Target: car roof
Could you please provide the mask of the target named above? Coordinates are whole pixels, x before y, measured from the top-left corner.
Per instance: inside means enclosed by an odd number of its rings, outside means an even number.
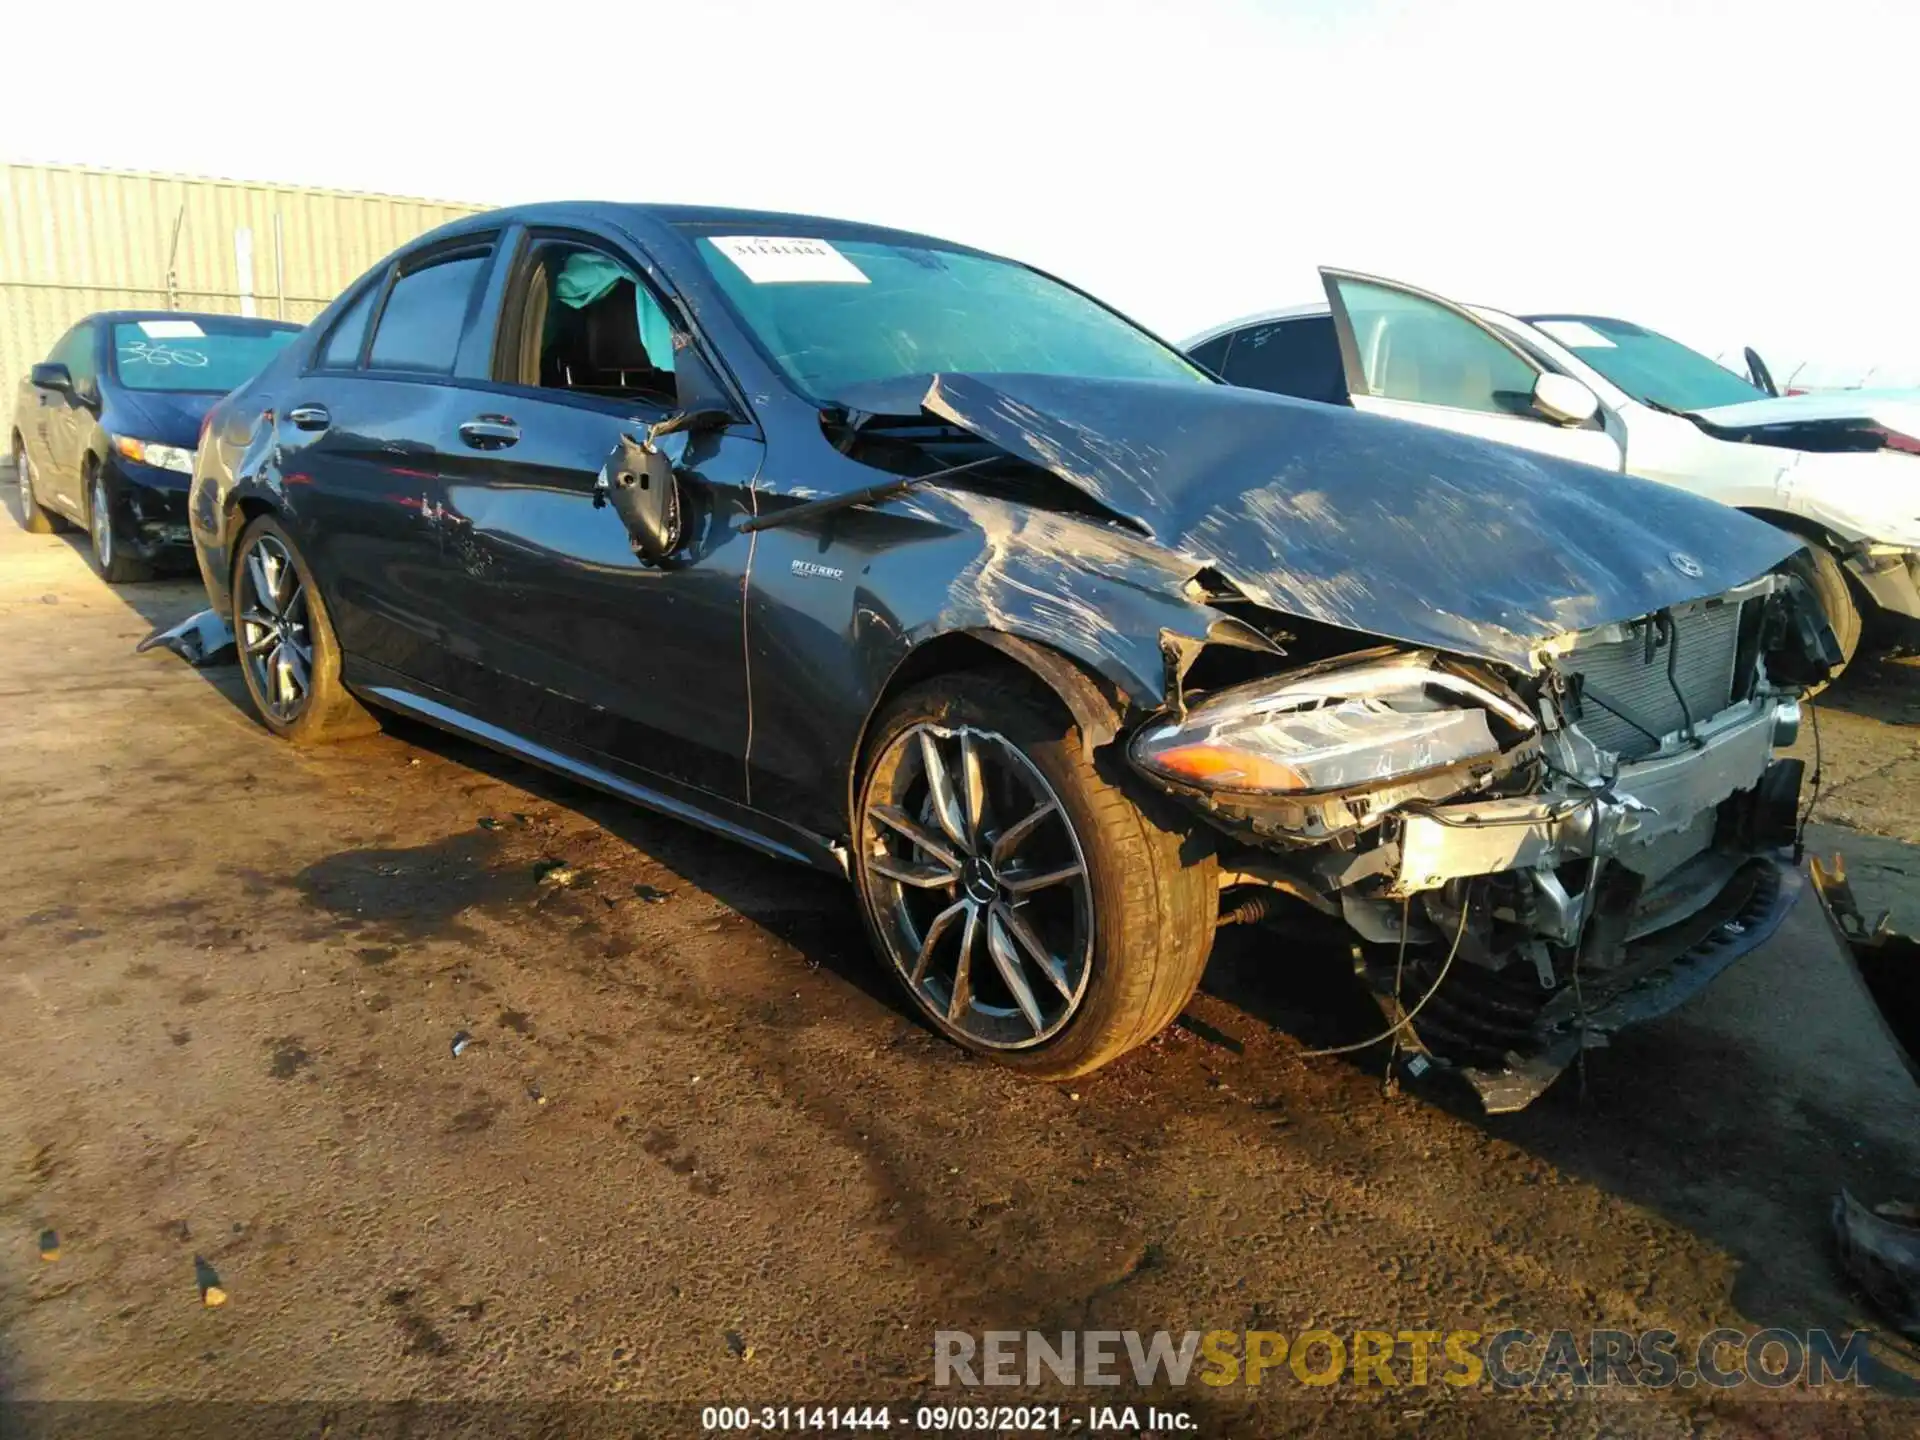
[[[1543,321],[1575,321],[1591,324],[1606,324],[1630,326],[1635,329],[1645,328],[1635,322],[1627,321],[1619,318],[1574,312],[1551,312],[1514,317],[1530,324],[1536,324]]]
[[[637,239],[681,237],[686,229],[730,227],[742,233],[779,234],[784,228],[824,238],[857,239],[941,248],[979,254],[991,253],[951,240],[873,223],[791,212],[692,205],[579,200],[535,203],[502,208],[464,217],[441,227],[420,240],[447,238],[512,223],[530,224],[593,221],[621,226]],[[411,250],[418,241],[401,248]]]
[[[198,312],[178,310],[111,310],[96,312],[84,317],[84,322],[129,323],[150,320],[200,321],[204,320],[255,326],[268,329],[287,329],[297,331],[305,326],[300,322],[214,312]]]
[[[1223,334],[1261,323],[1330,314],[1328,302],[1322,301],[1251,313],[1213,326],[1179,343],[1181,351],[1189,351]]]

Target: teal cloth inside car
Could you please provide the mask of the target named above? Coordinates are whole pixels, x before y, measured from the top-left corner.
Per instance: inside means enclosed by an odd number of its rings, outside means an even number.
[[[652,293],[632,270],[597,252],[579,251],[567,256],[554,281],[553,296],[561,305],[580,310],[603,298],[623,280],[633,283],[637,318],[641,339],[656,369],[669,372],[674,369],[673,327],[667,315],[654,299]],[[549,333],[554,321],[549,317]]]

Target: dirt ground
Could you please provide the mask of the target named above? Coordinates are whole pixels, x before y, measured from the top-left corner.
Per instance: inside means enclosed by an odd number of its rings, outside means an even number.
[[[77,535],[33,537],[0,518],[0,1017],[0,1395],[7,1400],[637,1399],[696,1403],[1011,1398],[930,1389],[935,1329],[1670,1329],[1693,1338],[1717,1326],[1874,1329],[1871,1392],[1677,1389],[1547,1402],[1432,1387],[1314,1401],[1295,1383],[1160,1396],[1214,1434],[1328,1433],[1738,1435],[1916,1433],[1920,1361],[1835,1270],[1827,1214],[1841,1184],[1870,1199],[1920,1194],[1920,1101],[1809,894],[1780,935],[1677,1015],[1624,1037],[1522,1115],[1484,1119],[1441,1094],[1383,1094],[1376,1063],[1298,1058],[1373,1021],[1330,981],[1341,961],[1274,933],[1231,934],[1183,1025],[1073,1089],[1026,1084],[939,1041],[909,1016],[867,951],[845,889],[401,721],[374,738],[315,753],[277,744],[249,718],[235,669],[199,671],[133,643],[203,604],[196,582],[109,588],[91,576]],[[1865,665],[1820,707],[1825,776],[1814,849],[1844,851],[1865,900],[1920,928],[1920,669]],[[696,1433],[696,1410],[634,1410],[631,1433]],[[554,860],[575,871],[571,886],[539,881]]]

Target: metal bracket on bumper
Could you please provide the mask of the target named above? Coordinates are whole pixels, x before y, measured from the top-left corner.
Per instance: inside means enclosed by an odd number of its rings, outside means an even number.
[[[1534,796],[1461,803],[1404,816],[1395,891],[1402,894],[1435,888],[1450,879],[1487,875],[1592,855],[1597,837],[1601,853],[1611,853],[1685,828],[1702,813],[1738,791],[1750,787],[1765,770],[1774,744],[1776,716],[1770,709],[1710,731],[1701,727],[1701,747],[1622,766],[1612,790],[1616,798],[1587,800]]]

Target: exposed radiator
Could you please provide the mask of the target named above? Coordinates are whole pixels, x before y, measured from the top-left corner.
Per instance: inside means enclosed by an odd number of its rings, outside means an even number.
[[[1581,677],[1583,692],[1578,728],[1594,743],[1629,759],[1652,753],[1658,744],[1635,724],[1662,737],[1683,729],[1688,713],[1696,723],[1726,708],[1731,699],[1740,628],[1741,606],[1718,604],[1676,617],[1678,655],[1671,683],[1668,674],[1669,652],[1665,644],[1656,645],[1649,659],[1644,633],[1637,632],[1627,640],[1578,648],[1565,658],[1564,670]],[[1632,720],[1608,711],[1601,699]],[[1675,694],[1675,685],[1685,700],[1685,710]]]

